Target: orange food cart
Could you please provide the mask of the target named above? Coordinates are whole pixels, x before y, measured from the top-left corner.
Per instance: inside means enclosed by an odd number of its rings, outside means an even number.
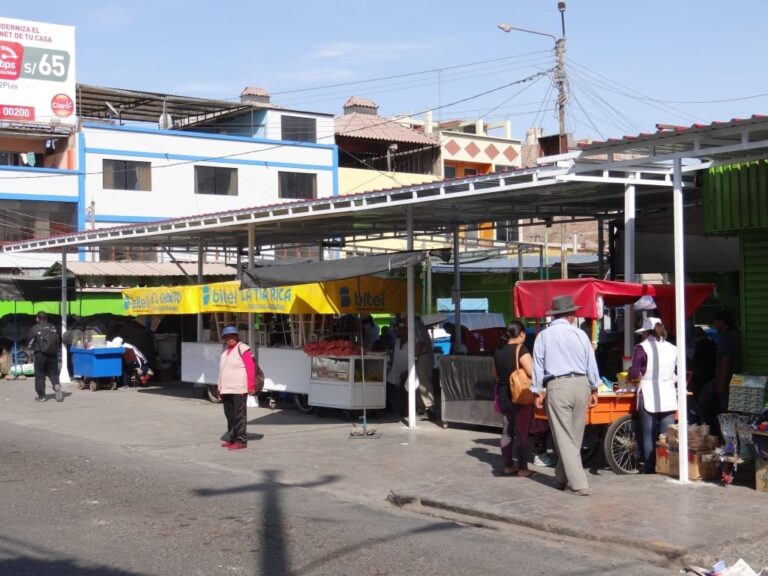
[[[543,318],[550,305],[554,296],[565,294],[571,295],[575,303],[581,307],[575,314],[580,317],[596,319],[602,317],[604,306],[618,306],[632,304],[644,296],[652,296],[667,326],[674,327],[674,285],[657,285],[608,281],[593,279],[565,279],[542,281],[518,281],[514,289],[514,307],[517,318]],[[598,404],[588,410],[582,458],[586,461],[602,448],[608,465],[616,474],[630,474],[639,472],[638,449],[640,431],[636,411],[636,394],[632,392],[600,392],[598,396]],[[712,284],[687,284],[686,289],[686,315],[690,316],[713,291]],[[537,411],[536,417],[546,419],[544,411]],[[592,323],[595,331],[597,323]]]

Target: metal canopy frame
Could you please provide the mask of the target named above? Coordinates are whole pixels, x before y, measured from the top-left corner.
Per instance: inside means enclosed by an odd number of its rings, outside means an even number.
[[[720,164],[752,160],[768,156],[768,117],[754,117],[749,119],[669,130],[583,146],[579,151],[546,159],[550,164],[520,170],[351,195],[255,207],[75,233],[11,243],[2,246],[5,253],[80,247],[89,245],[116,246],[128,245],[190,251],[198,250],[201,240],[204,248],[244,247],[248,246],[248,226],[254,225],[256,247],[316,246],[324,240],[344,240],[346,244],[406,233],[406,210],[411,210],[414,235],[451,234],[455,226],[473,226],[488,222],[513,220],[550,221],[557,218],[576,219],[612,218],[624,212],[626,187],[634,187],[635,207],[639,211],[670,207],[670,190],[673,186],[675,161],[680,160],[681,186],[686,189],[686,203],[701,201],[694,172]]]
[[[256,246],[279,246],[316,245],[323,240],[342,239],[347,243],[405,234],[405,210],[412,208],[414,233],[420,235],[452,233],[454,226],[471,226],[494,221],[517,220],[550,220],[556,218],[589,219],[612,216],[623,211],[624,186],[631,181],[637,185],[640,207],[650,208],[669,204],[668,191],[672,183],[669,171],[647,170],[630,174],[594,170],[590,167],[576,164],[569,167],[548,166],[381,191],[235,210],[140,224],[93,230],[6,244],[3,249],[7,252],[68,248],[87,245],[165,247],[177,250],[196,250],[200,240],[206,248],[246,247],[248,225],[255,225]],[[686,182],[693,189],[694,180],[690,176]]]
[[[582,146],[579,151],[547,159],[551,164],[536,168],[341,197],[252,208],[93,231],[73,233],[55,237],[5,244],[4,252],[24,252],[49,249],[62,250],[62,267],[65,271],[67,250],[92,245],[136,245],[198,250],[200,268],[205,247],[279,245],[312,242],[317,246],[326,239],[344,240],[405,233],[409,248],[414,247],[414,236],[421,233],[454,233],[454,249],[458,248],[457,234],[459,226],[491,221],[589,216],[600,219],[626,212],[624,221],[633,223],[637,211],[653,206],[669,207],[672,198],[678,351],[677,368],[679,374],[686,373],[683,189],[686,203],[698,201],[701,192],[696,188],[695,172],[720,164],[768,158],[768,117],[754,116],[748,119],[678,128]],[[407,268],[408,290],[409,427],[415,428],[415,358],[413,346],[413,267]],[[680,420],[680,482],[688,482],[687,439],[687,417],[685,387],[680,386],[678,401]],[[66,311],[66,294],[63,288],[62,310]],[[631,271],[633,258],[626,258]]]

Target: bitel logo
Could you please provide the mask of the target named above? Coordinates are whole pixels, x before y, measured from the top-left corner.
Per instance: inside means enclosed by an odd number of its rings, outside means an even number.
[[[340,287],[340,304],[342,308],[348,307],[352,304],[348,287]]]
[[[22,45],[17,43],[12,42],[0,41],[0,79],[9,80],[17,80],[20,73],[24,50]]]
[[[209,304],[211,296],[210,290],[210,286],[203,286],[202,295],[203,304],[204,306]]]

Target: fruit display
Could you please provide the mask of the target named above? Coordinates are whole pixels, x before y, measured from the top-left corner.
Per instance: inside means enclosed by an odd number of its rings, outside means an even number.
[[[362,351],[360,347],[356,344],[347,340],[328,340],[330,341],[313,342],[307,343],[303,348],[304,352],[310,356],[355,356],[360,355]]]

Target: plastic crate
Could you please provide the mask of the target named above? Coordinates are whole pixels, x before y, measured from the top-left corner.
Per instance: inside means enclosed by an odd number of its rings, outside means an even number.
[[[72,359],[73,363],[73,370],[76,375],[95,378],[102,377],[118,376],[122,374],[122,357],[125,349],[121,347],[113,347],[111,348],[97,348],[91,349],[71,348]]]

